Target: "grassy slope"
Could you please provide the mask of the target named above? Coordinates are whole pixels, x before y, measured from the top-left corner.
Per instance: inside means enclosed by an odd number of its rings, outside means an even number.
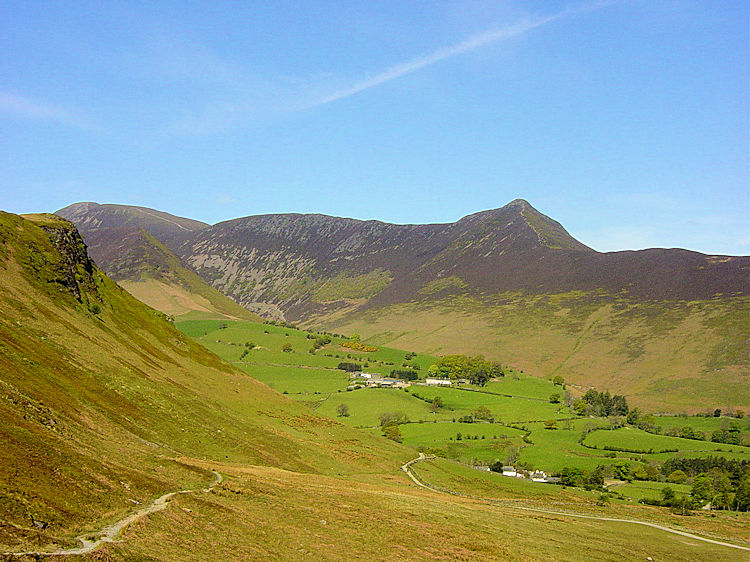
[[[520,511],[509,505],[497,505],[423,490],[370,482],[354,486],[341,479],[308,476],[269,468],[232,472],[232,481],[209,496],[181,496],[174,501],[179,507],[154,515],[149,522],[127,531],[125,544],[105,546],[112,559],[168,559],[178,554],[182,560],[230,559],[339,560],[350,559],[373,560],[601,560],[644,559],[694,560],[699,559],[743,560],[746,553],[703,543],[641,527]],[[544,504],[561,502],[580,506],[592,503],[590,498],[577,498],[572,494],[547,493]],[[741,534],[742,521],[729,520],[722,530],[728,534]],[[506,494],[515,492],[496,482],[504,477],[495,475],[494,491]],[[597,514],[612,516],[612,509],[601,508]],[[527,498],[528,489],[519,494]],[[193,538],[210,536],[210,540]]]
[[[314,319],[311,324],[326,325],[329,329],[359,333],[373,343],[405,348],[432,354],[460,353],[483,354],[544,378],[560,374],[569,382],[625,394],[631,404],[651,411],[688,412],[706,411],[715,407],[750,409],[750,379],[746,341],[750,338],[750,301],[740,297],[688,303],[680,302],[638,303],[591,293],[572,293],[545,297],[527,297],[517,294],[506,294],[483,301],[461,297],[430,303],[412,303],[363,312],[330,322],[323,318]]]

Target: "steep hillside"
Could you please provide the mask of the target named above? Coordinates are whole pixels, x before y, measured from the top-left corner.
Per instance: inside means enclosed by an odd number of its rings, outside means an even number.
[[[691,411],[750,403],[748,390],[750,315],[750,257],[711,256],[680,249],[661,249],[599,253],[576,241],[560,224],[518,199],[501,208],[473,214],[452,224],[399,225],[315,215],[271,215],[244,217],[204,228],[171,244],[176,255],[207,282],[248,309],[269,317],[374,337],[380,342],[433,353],[474,352],[520,366],[539,376],[562,375],[572,382],[602,387],[634,397],[636,404],[667,411]]]
[[[223,361],[175,330],[162,314],[141,304],[100,272],[88,258],[82,240],[70,223],[51,215],[20,217],[4,213],[0,215],[0,496],[0,545],[10,547],[35,541],[64,543],[75,535],[168,491],[205,486],[211,474],[179,460],[185,458],[280,467],[295,471],[337,474],[390,471],[410,456],[407,450],[388,441],[361,434],[332,420],[318,417]],[[44,534],[31,525],[31,517],[49,524]]]

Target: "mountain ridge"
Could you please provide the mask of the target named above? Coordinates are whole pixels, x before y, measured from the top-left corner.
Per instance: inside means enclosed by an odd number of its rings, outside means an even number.
[[[701,405],[700,391],[719,404],[750,403],[750,396],[741,389],[750,367],[746,343],[749,339],[750,256],[712,256],[687,250],[660,248],[600,253],[577,241],[556,221],[537,211],[526,200],[516,199],[504,207],[477,212],[450,224],[400,225],[315,214],[259,215],[239,218],[198,229],[188,236],[169,236],[163,242],[187,268],[240,305],[267,318],[375,338],[381,344],[435,354],[479,353],[520,366],[540,376],[562,375],[569,381],[628,394],[636,404],[667,411],[671,408],[694,411]],[[118,243],[107,229],[88,230],[84,220],[80,229],[87,242],[100,235],[102,248]],[[95,261],[99,247],[91,245]]]

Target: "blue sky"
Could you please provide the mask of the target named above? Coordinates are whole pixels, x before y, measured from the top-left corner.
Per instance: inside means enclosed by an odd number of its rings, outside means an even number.
[[[212,223],[245,215],[281,212],[314,212],[403,223],[447,222],[521,197],[562,224],[578,239],[600,251],[679,246],[708,253],[750,254],[749,93],[749,4],[737,1],[637,0],[574,2],[459,1],[383,2],[100,2],[3,2],[0,6],[0,208],[12,212],[52,211],[79,200],[143,205]]]

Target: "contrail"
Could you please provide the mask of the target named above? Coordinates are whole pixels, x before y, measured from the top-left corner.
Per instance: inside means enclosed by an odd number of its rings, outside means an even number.
[[[581,8],[569,9],[547,17],[522,21],[512,25],[475,35],[457,44],[439,49],[429,54],[392,66],[384,71],[356,83],[350,87],[336,92],[314,103],[310,107],[319,106],[348,97],[363,91],[382,84],[463,53],[506,39],[518,36],[566,16],[598,8],[615,3],[616,0],[595,3]]]

